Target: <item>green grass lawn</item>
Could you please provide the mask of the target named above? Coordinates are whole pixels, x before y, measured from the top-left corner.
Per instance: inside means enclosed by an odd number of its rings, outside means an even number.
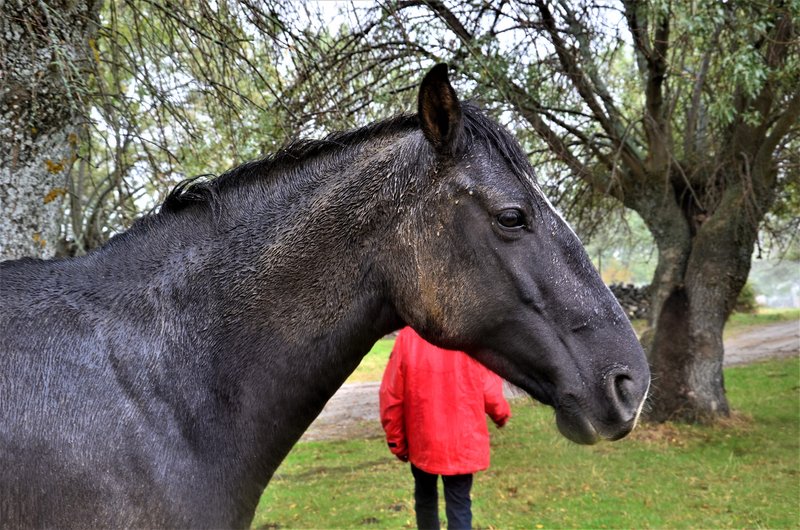
[[[727,338],[734,336],[753,327],[768,324],[790,321],[800,321],[800,308],[794,309],[780,309],[760,308],[756,314],[740,313],[735,313],[729,318],[724,331],[724,337]]]
[[[729,400],[736,411],[733,418],[715,427],[673,425],[644,425],[623,441],[586,447],[569,443],[556,432],[551,409],[522,398],[512,404],[514,417],[504,430],[492,430],[492,468],[477,475],[473,491],[475,528],[800,528],[800,359],[794,358],[725,369]],[[277,472],[263,496],[252,525],[257,528],[413,528],[412,480],[408,467],[392,457],[381,438],[340,442],[311,442],[298,444]]]

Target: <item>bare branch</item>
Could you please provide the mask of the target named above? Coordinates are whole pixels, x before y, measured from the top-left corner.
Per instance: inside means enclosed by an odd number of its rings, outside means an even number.
[[[697,125],[700,112],[701,98],[711,62],[712,53],[717,53],[716,49],[716,44],[722,29],[722,25],[718,25],[715,29],[708,48],[703,56],[700,69],[695,78],[692,92],[691,101],[687,113],[686,122],[684,130],[684,140],[683,144],[684,158],[689,159],[693,159],[697,148]]]
[[[626,128],[619,121],[618,116],[607,113],[599,104],[595,96],[596,87],[591,86],[589,82],[592,76],[587,76],[576,59],[569,50],[556,27],[555,20],[544,0],[537,0],[536,3],[541,15],[543,23],[555,48],[558,57],[564,71],[583,100],[590,109],[607,134],[612,138],[627,166],[637,175],[644,176],[642,161],[635,149],[624,140],[624,132]]]

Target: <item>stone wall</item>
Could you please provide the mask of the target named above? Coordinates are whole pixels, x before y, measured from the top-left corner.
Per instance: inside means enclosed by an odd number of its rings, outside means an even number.
[[[638,287],[631,284],[613,284],[608,287],[616,297],[629,319],[647,319],[650,305],[649,302],[649,286]]]

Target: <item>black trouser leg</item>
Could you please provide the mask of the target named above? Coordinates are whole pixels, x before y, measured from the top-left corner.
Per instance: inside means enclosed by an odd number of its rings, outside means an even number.
[[[438,475],[428,473],[416,467],[412,463],[411,470],[415,480],[415,487],[414,492],[417,526],[419,530],[439,530],[440,526],[438,511],[438,494],[437,489]]]
[[[448,530],[466,530],[471,529],[472,525],[471,500],[470,494],[473,481],[473,474],[462,475],[442,476],[444,487],[444,493],[446,506],[447,526]]]

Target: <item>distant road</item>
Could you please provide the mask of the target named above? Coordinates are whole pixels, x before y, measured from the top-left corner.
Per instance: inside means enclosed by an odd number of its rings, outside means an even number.
[[[379,419],[378,396],[379,382],[344,384],[328,403],[323,411],[303,436],[302,440],[318,440],[359,438],[382,435]],[[793,321],[754,327],[741,331],[731,338],[725,341],[725,366],[743,364],[766,358],[800,355],[800,321]],[[507,394],[512,395],[514,390],[507,388]]]
[[[800,320],[754,327],[743,331],[725,342],[725,357],[724,366],[748,363],[759,359],[774,357],[784,357],[794,355],[800,355]]]

